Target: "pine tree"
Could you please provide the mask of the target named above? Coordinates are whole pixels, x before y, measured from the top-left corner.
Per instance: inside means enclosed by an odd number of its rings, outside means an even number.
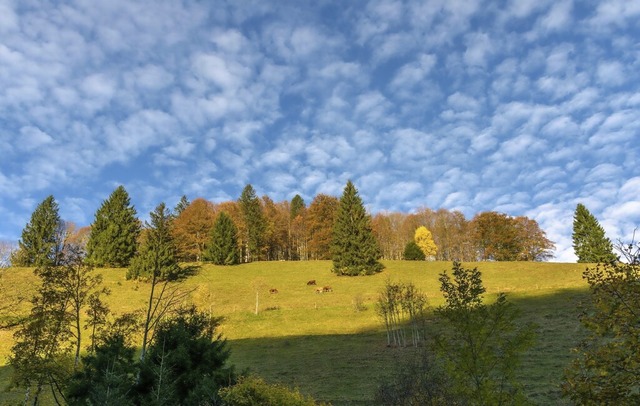
[[[348,181],[340,201],[337,215],[333,230],[332,252],[333,266],[333,272],[339,275],[367,275],[379,272],[385,267],[377,261],[382,256],[371,227],[371,218],[367,213],[355,187],[352,182]]]
[[[47,196],[36,208],[31,217],[30,221],[25,227],[22,232],[21,239],[18,243],[19,247],[17,251],[13,253],[11,261],[14,266],[29,266],[40,267],[57,265],[60,259],[63,247],[64,239],[64,225],[58,213],[58,205],[53,196]]]
[[[243,190],[239,202],[246,226],[246,235],[243,236],[245,262],[249,262],[259,259],[261,251],[264,245],[264,237],[266,230],[266,222],[260,201],[253,187],[249,183]]]
[[[145,320],[143,326],[143,336],[140,359],[144,359],[147,347],[152,339],[155,328],[165,315],[185,297],[185,293],[179,291],[178,287],[169,287],[169,282],[178,281],[185,278],[192,269],[188,268],[182,269],[177,261],[175,244],[171,234],[171,227],[172,217],[165,204],[161,203],[150,213],[151,223],[147,225],[146,236],[141,248],[132,261],[127,274],[127,279],[133,279],[142,278],[148,281],[151,285]]]
[[[177,217],[191,204],[187,198],[186,195],[183,195],[180,200],[174,208],[173,213],[173,217]]]
[[[96,212],[94,222],[91,227],[91,231],[87,245],[87,258],[95,266],[127,267],[137,250],[137,240],[140,233],[140,223],[136,216],[136,211],[130,202],[130,197],[123,186],[119,186],[101,206]]]
[[[204,259],[212,262],[218,265],[234,265],[240,262],[237,237],[238,231],[230,216],[222,211],[217,218],[211,233],[210,241],[205,251]]]
[[[617,258],[613,251],[613,246],[610,240],[606,236],[604,230],[597,220],[583,204],[578,204],[574,213],[573,226],[573,247],[579,263],[608,263],[616,260]]]
[[[290,210],[290,219],[292,220],[294,219],[303,212],[306,207],[305,204],[304,200],[300,195],[296,194],[291,201]]]

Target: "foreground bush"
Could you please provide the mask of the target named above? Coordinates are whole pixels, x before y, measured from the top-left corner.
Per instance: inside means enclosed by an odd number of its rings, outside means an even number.
[[[313,406],[322,405],[317,403],[310,397],[306,397],[297,390],[293,390],[279,384],[269,384],[259,377],[252,376],[252,377],[241,378],[236,385],[220,389],[219,395],[225,405],[232,406]]]

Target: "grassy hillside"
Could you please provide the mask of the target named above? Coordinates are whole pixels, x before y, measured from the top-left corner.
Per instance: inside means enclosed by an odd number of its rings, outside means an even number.
[[[271,382],[280,382],[299,387],[302,392],[335,404],[364,404],[370,400],[379,380],[391,372],[398,360],[411,354],[412,349],[387,349],[383,328],[373,306],[385,280],[412,282],[427,294],[431,307],[442,303],[437,277],[439,273],[452,267],[446,262],[385,262],[386,268],[381,274],[363,277],[337,277],[330,272],[331,263],[327,261],[308,262],[261,262],[231,267],[204,265],[199,274],[185,282],[186,287],[195,289],[191,299],[202,309],[226,318],[221,328],[232,350],[232,361],[239,370],[250,369]],[[586,283],[581,279],[584,264],[532,263],[473,263],[464,266],[479,266],[487,291],[486,299],[491,302],[496,292],[503,291],[522,309],[524,319],[536,322],[540,328],[536,346],[527,355],[521,373],[527,393],[539,404],[560,403],[557,386],[563,368],[571,357],[570,350],[580,333],[576,305],[586,292]],[[125,269],[101,269],[105,284],[113,291],[108,301],[115,314],[144,307],[148,288],[146,284],[124,280]],[[29,293],[33,288],[34,278],[30,269],[13,268],[5,272],[1,282],[14,293]],[[0,364],[4,365],[12,342],[11,332],[0,332]],[[0,384],[6,387],[9,382],[9,369],[3,366],[0,370]],[[19,399],[19,393],[0,393],[0,403]],[[316,287],[331,286],[332,293],[316,293]],[[318,286],[308,286],[307,281],[314,279]],[[278,289],[278,294],[270,294],[269,289]],[[258,312],[256,316],[256,291],[258,298]]]

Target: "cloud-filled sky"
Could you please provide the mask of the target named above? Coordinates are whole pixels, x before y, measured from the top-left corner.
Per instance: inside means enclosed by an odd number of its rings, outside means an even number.
[[[162,201],[172,208],[182,195],[220,201],[237,199],[246,183],[279,202],[298,194],[308,203],[320,192],[339,196],[348,178],[353,180],[369,210],[411,212],[423,207],[461,210],[469,219],[479,212],[492,210],[536,219],[557,247],[555,261],[575,261],[571,243],[572,216],[577,203],[583,203],[599,220],[612,240],[629,240],[640,221],[640,1],[552,0],[263,1],[127,0],[94,1],[0,0],[0,240],[17,241],[35,206],[52,193],[58,202],[63,219],[88,226],[101,203],[120,183],[126,187],[141,218]]]

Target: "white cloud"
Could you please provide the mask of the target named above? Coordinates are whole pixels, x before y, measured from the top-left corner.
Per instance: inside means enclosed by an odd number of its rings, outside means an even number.
[[[48,134],[36,127],[28,126],[20,129],[20,133],[21,135],[20,140],[17,144],[19,148],[27,151],[31,151],[39,148],[53,142],[53,138]]]
[[[616,61],[604,61],[599,63],[597,69],[597,76],[600,83],[607,85],[614,86],[618,86],[622,84],[626,81],[626,74],[624,66],[620,62]]]

